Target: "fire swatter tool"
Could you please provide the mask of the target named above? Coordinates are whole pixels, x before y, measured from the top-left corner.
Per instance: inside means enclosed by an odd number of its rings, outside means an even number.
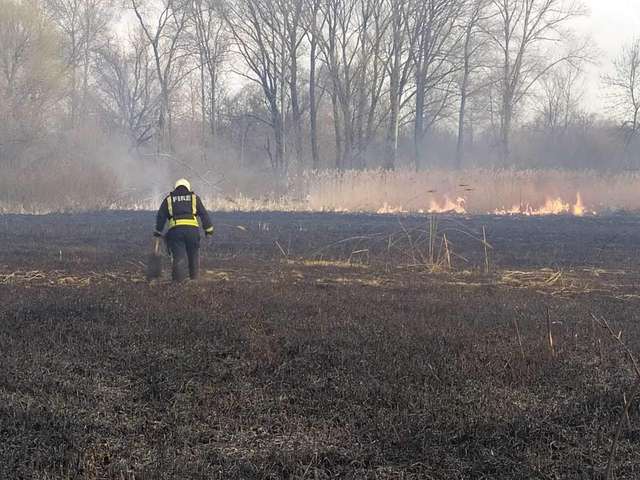
[[[160,278],[162,274],[162,256],[160,252],[160,243],[161,239],[157,236],[154,240],[153,251],[149,256],[147,262],[147,266],[146,277],[148,281]]]

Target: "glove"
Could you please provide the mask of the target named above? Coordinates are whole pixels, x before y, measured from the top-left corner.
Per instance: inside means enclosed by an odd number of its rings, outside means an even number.
[[[214,232],[214,231],[213,227],[211,227],[205,230],[205,236],[208,237],[212,236]]]
[[[163,237],[163,234],[161,232],[155,231],[154,230],[153,235],[154,237],[159,238]]]

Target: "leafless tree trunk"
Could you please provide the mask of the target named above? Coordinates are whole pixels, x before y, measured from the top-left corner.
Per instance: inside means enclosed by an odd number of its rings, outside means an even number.
[[[318,142],[318,103],[316,90],[317,84],[318,46],[318,39],[319,31],[323,26],[318,24],[319,4],[321,0],[312,0],[309,10],[310,19],[308,33],[310,47],[309,60],[309,86],[310,130],[310,137],[312,161],[312,170],[318,170],[320,165],[320,158]]]
[[[559,68],[551,72],[541,80],[541,105],[538,110],[542,126],[546,134],[550,136],[553,141],[566,134],[572,122],[579,113],[579,101],[581,95],[577,87],[581,72],[579,68],[568,64],[563,68]]]
[[[139,148],[148,142],[153,136],[160,100],[160,94],[156,77],[154,61],[149,52],[149,47],[146,36],[141,32],[131,38],[128,48],[109,43],[98,49],[95,70],[97,92],[104,112],[108,114],[109,121],[124,132],[130,140],[132,148]]]
[[[381,6],[380,0],[326,0],[319,4],[324,26],[318,38],[319,46],[331,80],[332,102],[335,119],[339,111],[341,135],[336,128],[336,150],[342,153],[342,158],[335,163],[338,168],[362,167],[362,152],[365,147],[365,122],[369,117],[370,109],[376,107],[379,97],[379,90],[375,90],[379,83],[382,70],[376,63],[380,48],[385,22],[376,16]],[[369,78],[370,74],[379,78]],[[369,97],[371,102],[366,102]]]
[[[410,55],[415,49],[419,30],[414,23],[418,17],[418,2],[406,2],[399,0],[390,0],[390,8],[389,13],[390,17],[389,40],[386,54],[387,58],[386,68],[389,79],[389,112],[385,140],[386,148],[385,169],[394,169],[397,161],[397,155],[400,118],[400,113],[404,103],[404,94],[413,73],[414,64]]]
[[[274,8],[273,3],[268,0],[241,0],[227,3],[224,8],[223,15],[235,41],[238,53],[245,62],[251,74],[242,74],[247,78],[259,84],[264,94],[269,113],[269,122],[273,131],[274,140],[273,167],[281,173],[286,173],[285,150],[284,100],[286,61],[285,55],[286,49],[283,43],[284,33],[281,19]]]
[[[426,131],[441,118],[453,95],[449,85],[458,67],[455,61],[455,54],[459,46],[463,34],[458,27],[461,16],[464,10],[464,0],[424,0],[416,14],[418,19],[415,24],[417,31],[417,38],[412,56],[414,64],[415,90],[414,153],[415,169],[419,170],[425,157],[424,146]]]
[[[323,21],[323,28],[318,30],[318,34],[315,36],[318,41],[326,66],[331,78],[331,97],[335,143],[335,169],[344,169],[344,158],[343,135],[341,118],[342,112],[341,112],[339,95],[340,82],[338,76],[339,71],[338,58],[339,54],[338,49],[338,20],[342,12],[341,8],[340,0],[328,0],[320,3],[319,6]]]
[[[604,77],[603,81],[609,92],[609,103],[614,113],[622,118],[621,126],[624,134],[624,144],[625,152],[629,152],[629,147],[637,136],[640,126],[640,39],[635,39],[628,45],[624,47],[621,53],[614,61],[614,72]]]
[[[308,5],[307,0],[275,0],[279,16],[282,20],[283,41],[288,59],[288,83],[291,106],[291,118],[294,134],[295,164],[300,172],[304,167],[302,128],[302,108],[300,104],[298,62],[302,43],[305,39],[309,30],[307,9]]]
[[[562,27],[571,19],[583,13],[577,3],[567,4],[562,0],[492,0],[491,5],[496,21],[494,28],[489,28],[488,32],[501,55],[500,96],[500,126],[499,130],[500,148],[500,156],[503,164],[507,164],[511,155],[510,140],[515,109],[521,101],[530,93],[531,89],[542,76],[559,64],[584,57],[583,46],[560,55],[541,51],[545,44],[559,45],[563,37]]]
[[[55,114],[60,111],[60,104],[66,89],[66,80],[63,69],[63,56],[59,50],[58,35],[45,20],[42,12],[31,3],[0,0],[0,165],[1,169],[19,167],[19,152],[46,134],[46,125]]]
[[[100,1],[96,0],[45,0],[43,6],[48,16],[63,34],[64,38],[64,51],[65,63],[69,71],[69,121],[72,128],[78,125],[80,118],[88,107],[88,88],[92,59],[92,53],[99,41],[100,37],[106,33],[111,16],[112,4],[111,0]]]
[[[360,70],[358,89],[360,93],[357,111],[356,123],[357,133],[356,167],[362,169],[367,167],[366,156],[368,152],[369,146],[378,130],[382,95],[386,80],[385,70],[386,60],[384,53],[384,40],[389,27],[390,20],[383,0],[373,2],[370,6],[365,3],[363,10],[363,16],[366,20],[364,27],[365,34],[362,47],[365,53],[362,59],[362,66]],[[372,13],[367,13],[370,8]]]
[[[46,12],[65,36],[65,47],[64,51],[65,63],[69,69],[69,101],[70,105],[69,114],[69,120],[71,128],[74,128],[77,123],[78,97],[77,79],[81,58],[82,30],[82,0],[47,0],[44,5]]]
[[[158,117],[158,153],[164,153],[168,151],[173,151],[172,124],[171,95],[181,81],[177,63],[181,56],[181,43],[183,31],[186,25],[188,11],[185,5],[180,3],[176,0],[163,0],[159,13],[156,16],[157,22],[153,28],[148,24],[149,19],[153,14],[142,10],[140,0],[130,0],[131,4],[140,26],[151,46],[156,68],[156,73],[161,93]]]
[[[224,22],[219,16],[217,0],[191,0],[190,6],[191,10],[191,18],[195,33],[194,41],[199,63],[200,77],[200,95],[202,128],[201,129],[201,139],[204,159],[206,160],[206,152],[208,148],[208,137],[216,142],[217,126],[218,102],[217,95],[220,87],[219,82],[220,77],[219,70],[228,53],[227,38]]]
[[[341,116],[337,92],[331,91],[331,96],[333,116],[333,122],[336,148],[335,149],[335,168],[339,170],[344,168],[343,158],[344,159]]]
[[[466,21],[463,44],[462,57],[462,69],[459,88],[460,102],[458,112],[458,123],[455,164],[457,170],[461,169],[464,158],[465,142],[466,113],[468,100],[472,94],[471,81],[472,74],[479,68],[478,61],[478,52],[486,48],[486,42],[478,41],[477,37],[482,22],[487,20],[483,17],[487,4],[487,0],[474,0],[470,5],[470,10]]]
[[[470,73],[470,55],[469,57],[472,27],[467,25],[464,45],[463,60],[463,67],[462,78],[460,86],[460,103],[458,117],[458,125],[456,149],[456,169],[460,169],[462,165],[464,154],[464,136],[466,107],[468,94],[468,89]]]

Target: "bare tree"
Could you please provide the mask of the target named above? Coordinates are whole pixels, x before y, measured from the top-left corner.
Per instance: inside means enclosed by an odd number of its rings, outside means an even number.
[[[324,26],[319,18],[320,14],[320,2],[323,0],[309,0],[306,12],[309,18],[307,22],[308,27],[307,34],[310,49],[309,54],[309,102],[310,138],[312,161],[312,170],[318,170],[320,165],[320,157],[318,141],[318,109],[321,96],[317,94],[318,78],[318,61],[319,53],[318,48],[319,36]]]
[[[582,94],[580,83],[581,70],[578,66],[567,64],[559,68],[555,69],[541,79],[540,84],[540,91],[537,111],[539,122],[545,131],[552,139],[556,139],[566,134],[567,131],[576,117],[581,116],[580,105]]]
[[[147,143],[153,136],[160,102],[160,96],[154,62],[146,36],[141,32],[131,37],[128,47],[123,47],[117,42],[107,43],[98,50],[95,68],[96,86],[103,110],[107,115],[109,122],[128,137],[132,148],[139,148]]]
[[[309,29],[308,18],[306,11],[308,4],[305,0],[274,0],[275,4],[279,11],[279,16],[282,20],[283,41],[288,59],[288,75],[287,75],[291,108],[291,118],[294,134],[294,146],[296,158],[296,165],[300,171],[304,167],[303,160],[302,115],[299,87],[299,60],[302,43],[305,39]]]
[[[385,157],[385,168],[394,170],[397,159],[400,113],[405,91],[410,80],[414,65],[411,61],[411,53],[415,48],[415,43],[418,37],[418,29],[411,25],[412,20],[417,19],[416,10],[416,2],[405,2],[401,0],[389,0],[390,25],[385,53],[387,57],[386,69],[389,80],[389,109],[388,124],[385,139],[386,148]]]
[[[106,33],[112,16],[112,0],[45,0],[43,4],[48,16],[63,35],[65,64],[69,70],[69,94],[70,106],[69,113],[70,123],[72,128],[77,125],[81,115],[85,113],[88,106],[89,82],[93,51],[96,49],[102,38]]]
[[[91,141],[112,148],[107,136],[119,135],[143,155],[177,152],[186,166],[200,159],[210,167],[224,165],[255,169],[269,161],[274,172],[281,176],[307,168],[359,169],[377,165],[389,170],[412,163],[417,170],[429,162],[461,168],[463,161],[493,166],[498,146],[504,163],[509,156],[522,160],[522,166],[598,166],[605,161],[629,162],[638,142],[640,104],[637,73],[640,62],[640,40],[626,46],[603,82],[610,92],[610,104],[622,128],[613,128],[611,119],[596,120],[583,112],[578,79],[584,51],[565,35],[571,18],[581,13],[579,5],[563,0],[127,0],[136,32],[132,37],[113,35],[125,25],[116,20],[109,0],[0,0],[0,147],[1,161],[21,163],[28,153],[33,159],[52,148],[76,152],[73,161],[95,160],[86,132],[94,135]],[[611,141],[617,131],[624,131],[624,144]],[[512,139],[510,133],[517,121],[522,127]],[[21,158],[18,145],[42,147],[25,149]]]
[[[63,93],[63,62],[59,52],[60,39],[46,21],[41,11],[36,3],[27,1],[18,3],[7,0],[0,0],[0,163],[8,162],[14,166],[19,156],[17,152],[44,135]]]
[[[319,4],[319,10],[322,17],[322,27],[315,30],[314,37],[318,43],[330,80],[331,86],[330,90],[335,142],[335,169],[344,169],[344,152],[340,102],[340,80],[338,76],[340,71],[338,38],[339,24],[339,19],[352,9],[344,9],[341,2],[336,0],[321,0]],[[342,50],[342,54],[346,53],[346,46]]]
[[[171,96],[184,77],[182,60],[186,57],[181,41],[187,21],[188,9],[183,0],[162,0],[157,4],[143,4],[142,0],[130,0],[133,9],[140,26],[151,47],[161,94],[158,115],[158,135],[157,152],[161,153],[173,150]]]
[[[336,143],[336,168],[345,168],[362,167],[362,153],[366,147],[367,139],[372,135],[375,118],[375,111],[379,102],[384,69],[379,57],[387,23],[380,15],[382,4],[381,0],[324,0],[320,7],[324,27],[318,38],[321,53],[330,78]]]
[[[227,2],[223,10],[223,15],[233,36],[237,52],[247,65],[249,73],[239,73],[260,86],[264,94],[270,117],[268,121],[272,129],[275,143],[273,155],[269,144],[269,151],[274,169],[284,173],[288,167],[285,160],[285,127],[284,114],[286,107],[285,92],[288,56],[284,42],[284,31],[281,20],[271,1],[267,0],[240,0]]]
[[[415,91],[414,152],[415,169],[420,169],[425,156],[424,142],[427,131],[442,117],[453,99],[455,91],[453,87],[454,75],[459,68],[456,56],[465,31],[459,27],[461,18],[464,12],[465,0],[426,0],[419,4],[415,26],[417,33],[417,39],[412,56],[414,64]]]
[[[386,67],[387,59],[385,55],[384,42],[391,20],[383,0],[373,2],[373,12],[371,18],[365,26],[365,42],[363,46],[366,53],[363,59],[364,65],[360,72],[358,88],[359,94],[356,122],[356,148],[355,166],[359,168],[367,168],[367,162],[366,156],[369,152],[369,147],[377,135],[386,115],[387,106],[383,104],[384,89],[387,83]]]
[[[566,62],[584,58],[584,45],[564,51],[561,46],[568,33],[562,30],[571,19],[583,14],[581,6],[572,0],[490,0],[495,22],[487,31],[491,38],[501,57],[499,71],[499,110],[500,124],[499,131],[500,155],[503,163],[509,162],[510,154],[510,140],[515,109],[525,99],[539,79],[556,66]],[[546,48],[552,46],[554,51]]]
[[[458,122],[455,163],[456,168],[460,169],[464,160],[465,140],[465,132],[467,117],[467,107],[469,99],[483,87],[483,80],[474,82],[472,78],[483,71],[486,63],[482,57],[487,48],[486,36],[482,35],[482,24],[487,20],[486,11],[488,0],[472,0],[468,5],[469,10],[465,20],[464,31],[464,36],[462,48],[461,69],[459,81],[459,94],[460,98],[458,112]]]
[[[630,44],[623,47],[621,54],[614,61],[614,70],[612,74],[603,77],[604,84],[609,89],[609,103],[615,115],[621,118],[624,135],[624,147],[627,152],[640,129],[640,39],[635,39]]]
[[[207,146],[207,137],[210,136],[215,141],[217,133],[217,116],[219,107],[218,94],[220,89],[222,64],[226,59],[229,52],[229,39],[224,22],[220,15],[220,5],[218,0],[191,0],[191,18],[195,33],[194,42],[199,65],[200,77],[200,102],[202,122],[202,139],[203,155],[206,156]]]

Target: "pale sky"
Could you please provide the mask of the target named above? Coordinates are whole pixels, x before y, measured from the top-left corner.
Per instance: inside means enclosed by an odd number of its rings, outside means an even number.
[[[619,49],[620,45],[626,41],[631,39],[635,35],[640,33],[640,0],[586,0],[586,4],[590,11],[589,18],[587,24],[587,29],[593,36],[602,50],[608,52]]]
[[[619,53],[623,45],[631,40],[636,36],[640,36],[640,0],[583,0],[589,11],[589,16],[579,21],[579,30],[591,36],[595,46],[599,50],[597,56],[598,64],[587,69],[586,93],[587,107],[594,111],[600,110],[604,105],[604,100],[601,93],[600,75],[611,69],[611,62]]]

